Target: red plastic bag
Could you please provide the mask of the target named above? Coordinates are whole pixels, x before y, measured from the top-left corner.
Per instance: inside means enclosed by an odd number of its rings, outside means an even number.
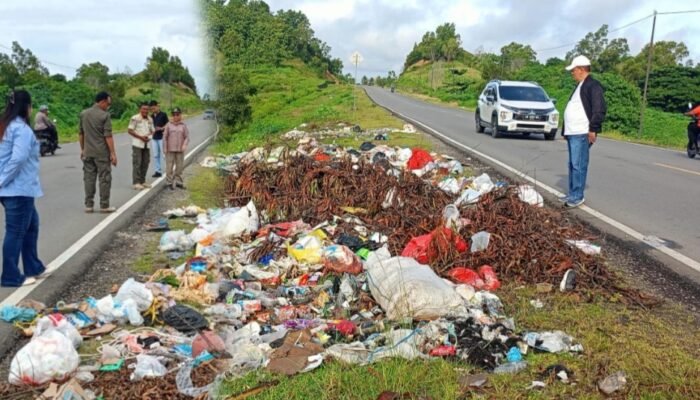
[[[484,280],[481,278],[477,272],[471,269],[463,267],[457,267],[448,271],[448,276],[455,282],[469,285],[473,287],[478,290],[484,289],[485,284]]]
[[[479,268],[479,273],[482,278],[484,282],[484,289],[487,290],[492,291],[500,288],[501,284],[491,266],[485,265]]]
[[[327,247],[323,251],[322,256],[324,267],[328,270],[339,273],[348,273],[354,275],[361,273],[363,269],[361,260],[348,247],[341,245],[332,245]]]
[[[433,161],[432,157],[427,151],[420,148],[413,148],[412,151],[412,155],[409,159],[407,165],[408,169],[412,170],[416,170],[424,168],[427,164]]]
[[[468,249],[468,245],[466,241],[449,228],[442,227],[428,234],[412,238],[401,253],[402,257],[412,257],[422,264],[428,264],[438,256],[437,252],[443,251],[447,251],[449,247],[454,246],[458,252],[463,253]],[[438,235],[439,242],[431,246],[431,244],[436,234]]]
[[[342,335],[347,337],[355,333],[356,328],[355,324],[350,321],[346,320],[342,320],[338,322],[332,325],[332,326],[335,330],[336,331]]]
[[[325,153],[316,153],[314,156],[314,160],[320,162],[326,162],[331,160],[331,156]]]
[[[435,357],[442,357],[455,356],[456,354],[456,348],[453,346],[449,345],[444,345],[438,347],[431,350],[430,349],[429,355]]]

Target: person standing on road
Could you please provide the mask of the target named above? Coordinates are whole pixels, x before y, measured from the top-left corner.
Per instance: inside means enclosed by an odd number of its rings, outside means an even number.
[[[111,168],[117,166],[117,159],[112,131],[111,117],[109,112],[107,111],[111,104],[111,96],[106,92],[101,92],[96,95],[95,104],[80,113],[79,140],[81,151],[80,156],[83,162],[85,197],[85,213],[94,213],[94,199],[96,192],[96,183],[99,179],[100,213],[112,213],[117,209],[110,206],[111,178]]]
[[[151,100],[150,105],[154,127],[153,142],[153,146],[155,162],[154,168],[155,172],[152,177],[154,178],[158,178],[162,176],[163,143],[162,141],[163,137],[163,132],[166,125],[169,122],[167,114],[161,110],[157,100]]]
[[[184,155],[189,143],[189,133],[187,125],[182,121],[180,108],[175,107],[172,112],[173,120],[166,125],[163,138],[164,142],[164,149],[166,161],[166,179],[169,187],[172,191],[177,187],[184,189],[182,174],[184,166]]]
[[[38,257],[39,216],[35,206],[35,199],[43,195],[39,178],[39,144],[29,124],[32,112],[31,97],[27,91],[20,90],[12,92],[9,96],[6,107],[0,119],[0,200],[5,211],[5,235],[3,243],[1,287],[18,287],[36,283],[36,277],[42,278],[48,275],[44,265]],[[22,260],[24,274],[19,269],[20,255]]]
[[[567,104],[564,115],[564,124],[562,128],[562,134],[567,140],[569,157],[568,168],[568,195],[561,199],[567,207],[573,208],[584,204],[584,191],[586,183],[589,160],[589,148],[596,142],[597,134],[601,132],[607,109],[604,97],[604,90],[600,83],[590,76],[591,64],[587,57],[581,55],[574,58],[566,70],[571,72],[573,79],[578,83]]]
[[[58,134],[55,126],[53,122],[49,119],[48,115],[49,111],[47,105],[41,105],[35,117],[34,128],[35,132],[47,131],[50,135],[50,139],[55,143],[57,149],[62,149],[58,144]]]
[[[128,132],[132,137],[132,162],[133,170],[132,174],[133,188],[136,190],[141,190],[145,188],[149,188],[151,185],[145,182],[150,159],[149,143],[153,135],[154,131],[153,121],[148,114],[149,110],[148,104],[142,103],[138,114],[134,115],[131,119],[128,126]]]

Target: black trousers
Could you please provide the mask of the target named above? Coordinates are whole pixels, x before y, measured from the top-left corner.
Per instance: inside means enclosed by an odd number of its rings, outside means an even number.
[[[700,126],[699,128],[696,122],[691,122],[688,126],[688,148],[693,148],[697,149],[698,141],[698,137],[700,134]]]

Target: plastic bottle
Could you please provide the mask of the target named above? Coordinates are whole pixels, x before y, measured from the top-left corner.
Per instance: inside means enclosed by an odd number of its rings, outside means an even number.
[[[527,368],[527,362],[523,361],[519,361],[517,362],[511,362],[504,364],[500,365],[494,369],[494,374],[513,374],[518,372]]]

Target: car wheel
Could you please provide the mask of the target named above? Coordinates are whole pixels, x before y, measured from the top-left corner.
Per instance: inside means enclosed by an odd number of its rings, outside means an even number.
[[[551,141],[555,139],[556,133],[555,131],[555,133],[551,133],[547,134],[544,135],[545,140]]]
[[[475,114],[475,122],[476,132],[479,133],[483,133],[485,129],[481,122],[480,112],[479,114],[478,110]]]
[[[529,132],[525,132],[521,134],[525,137],[529,137],[531,133]]]
[[[495,114],[492,118],[491,125],[491,133],[493,138],[499,138],[502,136],[501,133],[498,128],[498,120],[496,115]]]

